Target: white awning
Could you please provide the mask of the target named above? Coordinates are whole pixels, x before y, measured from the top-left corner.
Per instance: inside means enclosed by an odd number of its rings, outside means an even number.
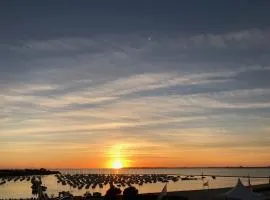
[[[231,199],[248,200],[260,200],[264,199],[262,195],[252,192],[249,188],[244,186],[241,181],[242,180],[238,179],[237,183],[234,188],[233,188],[227,192],[218,196],[223,199]]]

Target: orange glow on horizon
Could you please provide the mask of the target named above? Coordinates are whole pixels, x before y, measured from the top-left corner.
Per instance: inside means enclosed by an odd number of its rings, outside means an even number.
[[[17,152],[8,153],[0,152],[1,157],[6,162],[0,164],[0,168],[46,168],[53,169],[57,168],[61,169],[68,168],[107,168],[116,169],[132,167],[205,167],[246,166],[269,166],[269,162],[265,159],[269,157],[268,148],[262,148],[254,149],[247,154],[247,149],[239,149],[207,148],[203,149],[182,147],[181,149],[173,149],[168,147],[154,148],[151,150],[143,147],[142,143],[139,148],[134,147],[134,143],[121,143],[117,144],[116,143],[108,145],[108,148],[104,148],[104,151],[93,154],[86,152],[82,152],[66,151],[68,152],[55,151],[48,156],[48,149],[39,149],[26,152],[17,153]],[[24,156],[24,159],[19,159]]]
[[[108,159],[106,166],[108,168],[115,169],[119,169],[127,167],[130,167],[130,160],[127,159],[127,153],[124,147],[126,145],[122,144],[116,144],[111,146],[107,153]]]

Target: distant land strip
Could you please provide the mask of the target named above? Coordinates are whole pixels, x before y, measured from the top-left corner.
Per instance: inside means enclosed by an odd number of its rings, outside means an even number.
[[[48,175],[57,174],[61,173],[59,171],[49,170],[42,168],[40,169],[0,169],[0,177],[15,176],[26,176],[43,175]]]
[[[216,167],[210,166],[190,167],[185,167],[181,166],[183,167],[124,167],[119,170],[124,169],[265,169],[263,168],[267,169],[270,168],[270,166],[226,166],[228,167],[220,166]],[[52,168],[50,169],[57,170],[114,170],[116,169],[108,168]]]
[[[218,168],[227,168],[231,169],[246,168],[270,168],[270,166],[216,166],[218,167],[210,166],[205,166],[191,167],[187,167],[181,166],[183,167],[125,167],[121,169],[205,169],[209,168],[212,169],[216,168],[220,169]]]

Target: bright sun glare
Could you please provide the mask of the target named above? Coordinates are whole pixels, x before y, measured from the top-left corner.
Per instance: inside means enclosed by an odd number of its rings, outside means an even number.
[[[113,160],[112,167],[112,168],[117,169],[119,169],[123,167],[123,165],[121,161],[119,160],[115,160],[114,162]]]

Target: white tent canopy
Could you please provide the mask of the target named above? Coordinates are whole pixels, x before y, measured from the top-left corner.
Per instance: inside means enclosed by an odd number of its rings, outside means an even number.
[[[234,188],[231,189],[227,192],[218,196],[220,197],[217,199],[229,199],[246,200],[260,200],[264,199],[262,195],[253,192],[248,188],[243,185],[240,179],[238,179],[238,181]]]

